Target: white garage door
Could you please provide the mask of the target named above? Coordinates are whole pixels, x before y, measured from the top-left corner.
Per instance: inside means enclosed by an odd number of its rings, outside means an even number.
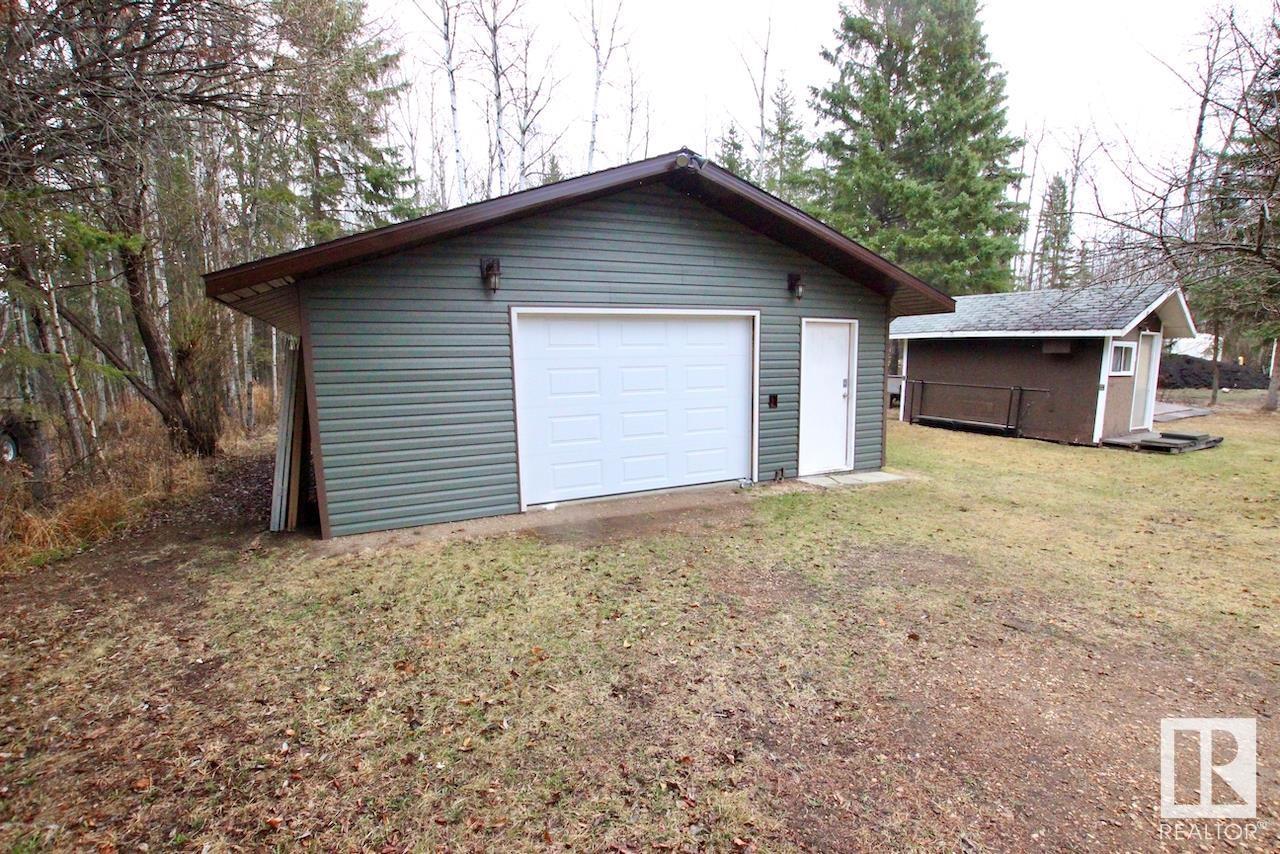
[[[519,464],[522,500],[525,505],[750,477],[753,325],[750,316],[622,314],[552,314],[516,311],[513,319]]]

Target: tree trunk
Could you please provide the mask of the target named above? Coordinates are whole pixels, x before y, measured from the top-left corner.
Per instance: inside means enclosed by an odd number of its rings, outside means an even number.
[[[1192,210],[1192,189],[1195,184],[1203,143],[1205,123],[1209,107],[1213,97],[1214,81],[1216,74],[1218,51],[1221,39],[1221,30],[1217,29],[1214,33],[1205,49],[1206,66],[1204,72],[1204,85],[1201,94],[1185,181],[1182,207],[1179,218],[1179,228],[1185,237],[1194,229],[1194,218]]]
[[[1220,361],[1221,357],[1221,345],[1220,324],[1217,320],[1212,323],[1213,336],[1212,349],[1213,360],[1212,371],[1213,385],[1209,405],[1216,406],[1218,402],[1221,383]]]
[[[278,375],[278,332],[274,325],[271,329],[271,380],[272,384],[271,397],[272,407],[273,411],[278,411],[279,402],[278,399],[279,392]]]
[[[456,204],[460,206],[468,202],[465,186],[465,176],[461,142],[457,90],[457,66],[454,61],[454,51],[456,43],[456,33],[454,29],[457,20],[455,11],[456,7],[448,0],[440,0],[442,18],[440,31],[444,45],[442,53],[443,63],[449,90],[451,125],[454,154],[455,180],[457,197]]]
[[[590,118],[590,130],[587,163],[587,173],[594,171],[594,158],[597,146],[597,139],[600,93],[603,82],[604,69],[599,58],[599,53],[597,47],[597,55]]]
[[[1267,392],[1262,409],[1268,412],[1276,412],[1280,405],[1280,337],[1273,341],[1270,363],[1270,377]]]
[[[503,69],[500,57],[499,30],[500,24],[496,2],[493,8],[493,20],[487,23],[486,28],[489,34],[491,54],[489,58],[493,80],[494,128],[495,149],[497,162],[498,184],[498,195],[508,192],[506,170],[506,154],[503,138],[504,101],[503,96]]]
[[[252,341],[253,337],[253,323],[251,318],[245,317],[245,324],[244,345],[242,350],[243,364],[243,383],[246,395],[245,416],[245,424],[246,430],[250,431],[254,430],[256,417],[254,395],[254,382]]]
[[[229,421],[243,425],[246,423],[244,398],[242,394],[240,383],[241,374],[240,339],[237,329],[239,321],[232,317],[230,335],[230,365],[227,374],[227,400],[226,415]]]
[[[29,367],[24,365],[19,368],[20,385],[23,403],[33,404],[35,400],[35,393],[31,371]],[[31,350],[35,349],[28,323],[27,312],[17,309],[19,339],[24,346]]]
[[[101,317],[98,293],[99,286],[96,280],[97,272],[93,265],[89,263],[88,267],[90,298],[89,310],[91,315],[90,319],[94,326],[95,331],[101,336]],[[107,395],[107,381],[101,371],[96,371],[93,377],[93,383],[98,418],[106,419],[108,410]],[[102,355],[93,348],[94,361],[96,365],[102,366]]]
[[[101,458],[97,425],[86,404],[79,381],[78,370],[71,355],[65,329],[60,318],[53,283],[47,280],[45,293],[49,309],[53,333],[56,337],[58,349],[66,376],[69,392],[81,425],[88,433],[88,438],[84,448],[80,452],[80,458],[97,460]]]
[[[202,425],[190,414],[177,381],[173,363],[156,316],[145,248],[122,242],[116,252],[135,325],[151,372],[150,396],[143,394],[157,410],[169,433],[171,444],[180,452],[208,456],[216,452],[217,430],[210,425]],[[144,233],[145,220],[143,205],[141,166],[130,164],[140,174],[134,175],[124,167],[103,161],[114,224],[120,233],[141,238]],[[73,322],[77,329],[92,341],[103,341],[92,329]],[[109,355],[99,345],[98,350]],[[141,391],[140,384],[133,385]]]
[[[67,429],[68,436],[76,462],[88,457],[88,450],[79,424],[75,406],[66,384],[57,382],[55,391]],[[29,306],[29,316],[35,329],[39,350],[47,355],[57,355],[57,349],[52,333],[40,308],[35,306]]]

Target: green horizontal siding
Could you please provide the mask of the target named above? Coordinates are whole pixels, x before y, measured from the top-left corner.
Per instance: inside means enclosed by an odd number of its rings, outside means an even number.
[[[797,474],[801,317],[851,317],[860,320],[854,462],[860,471],[880,468],[883,442],[883,362],[887,300],[860,285],[664,186],[634,190],[384,258],[308,281],[301,290],[311,332],[319,423],[332,534],[337,535],[515,512],[519,507],[509,319],[509,307],[549,305],[748,309],[761,311],[759,475],[767,480],[778,470]],[[479,259],[500,257],[503,287],[493,296],[480,286]],[[802,274],[806,291],[801,302],[787,294],[786,275]],[[766,406],[770,394],[778,395],[777,409]]]

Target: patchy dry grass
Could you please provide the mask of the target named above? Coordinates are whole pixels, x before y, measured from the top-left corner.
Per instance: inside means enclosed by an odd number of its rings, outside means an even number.
[[[1222,449],[1172,458],[1016,441],[892,425],[891,461],[911,482],[852,491],[771,492],[706,529],[569,543],[531,533],[332,553],[302,539],[262,540],[204,530],[86,556],[4,590],[0,637],[0,840],[18,850],[149,845],[152,850],[299,847],[382,850],[761,850],[1156,849],[1156,720],[1167,714],[1260,715],[1264,825],[1254,847],[1275,847],[1276,731],[1280,521],[1280,418],[1237,412],[1191,425],[1229,436]]]
[[[25,471],[10,465],[0,469],[0,574],[42,565],[66,557],[143,521],[147,513],[160,505],[199,495],[208,487],[204,464],[171,451],[159,419],[141,401],[121,406],[109,431],[103,430],[103,458],[96,470],[78,470],[59,479],[51,486],[51,498],[43,504],[33,499]]]

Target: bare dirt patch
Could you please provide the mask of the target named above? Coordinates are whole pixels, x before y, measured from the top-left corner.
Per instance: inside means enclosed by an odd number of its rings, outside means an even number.
[[[141,522],[75,556],[43,568],[14,572],[4,579],[4,603],[17,608],[44,606],[51,597],[75,608],[104,607],[119,599],[169,610],[199,601],[203,580],[185,574],[182,567],[207,550],[244,548],[267,526],[264,511],[269,505],[272,460],[264,456],[228,458],[217,463],[212,490],[191,500],[160,507]]]
[[[1215,669],[1162,643],[1118,647],[1090,633],[1092,618],[1033,590],[985,590],[940,610],[927,588],[957,584],[977,570],[953,558],[891,549],[849,549],[846,567],[827,583],[799,580],[793,571],[741,566],[716,578],[717,595],[758,617],[768,612],[790,619],[835,611],[823,634],[828,643],[847,652],[849,673],[822,673],[816,681],[830,688],[851,680],[858,688],[770,708],[738,709],[739,735],[763,747],[766,786],[784,800],[788,837],[820,851],[926,847],[950,850],[1150,850],[1159,848],[1157,734],[1160,717],[1203,714],[1205,708],[1257,715],[1266,738],[1278,694],[1273,678],[1250,667]],[[757,668],[744,668],[731,677],[753,696],[767,680]],[[1266,850],[1278,837],[1266,825],[1253,850]],[[882,589],[893,589],[905,599],[885,599]]]

